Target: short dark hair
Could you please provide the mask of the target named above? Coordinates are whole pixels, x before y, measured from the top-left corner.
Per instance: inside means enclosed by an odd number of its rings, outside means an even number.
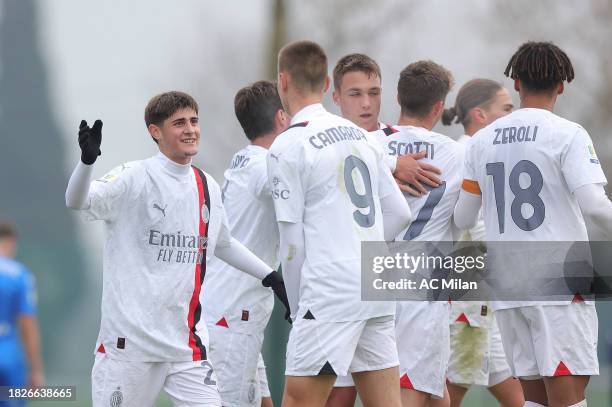
[[[145,122],[147,127],[151,124],[161,126],[164,121],[179,110],[189,108],[198,113],[198,105],[194,98],[186,93],[178,91],[171,91],[159,94],[150,99],[145,109]]]
[[[234,101],[234,108],[236,116],[248,139],[253,140],[274,130],[275,122],[275,116],[279,110],[282,110],[282,104],[277,89],[276,84],[270,81],[262,80],[254,83],[239,90],[235,96]]]
[[[8,238],[17,238],[17,232],[13,225],[11,223],[3,221],[0,221],[0,240]]]
[[[551,42],[534,42],[530,41],[522,44],[509,61],[504,73],[507,77],[520,80],[522,85],[528,90],[538,92],[549,92],[554,90],[558,84],[564,81],[571,82],[574,78],[574,70],[571,61],[565,52]]]
[[[369,78],[372,74],[381,79],[381,71],[379,66],[375,60],[364,54],[356,53],[352,53],[344,56],[338,61],[333,71],[333,76],[334,88],[338,91],[341,87],[342,80],[345,74],[352,72],[364,72]]]
[[[444,100],[452,87],[454,83],[453,75],[444,67],[432,61],[419,61],[409,65],[401,71],[398,83],[398,96],[402,114],[420,117],[426,116],[437,102]]]
[[[321,46],[311,41],[296,41],[285,46],[279,51],[278,60],[278,68],[279,72],[285,72],[290,75],[298,91],[302,93],[310,93],[321,92],[325,85],[325,79],[327,76],[327,57]]]

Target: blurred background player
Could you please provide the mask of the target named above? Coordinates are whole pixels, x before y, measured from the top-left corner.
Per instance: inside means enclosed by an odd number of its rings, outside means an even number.
[[[378,131],[377,136],[387,153],[394,156],[409,153],[425,152],[424,161],[441,169],[443,180],[440,186],[430,190],[428,194],[421,197],[405,196],[415,217],[410,227],[397,234],[396,241],[453,241],[456,235],[452,222],[453,210],[460,191],[463,162],[463,146],[446,136],[431,131],[442,115],[446,96],[453,85],[453,76],[446,68],[432,61],[418,61],[407,66],[401,71],[397,87],[397,99],[401,109],[398,125],[392,127],[392,132]],[[424,406],[449,406],[449,400],[445,385],[449,351],[449,305],[447,301],[397,301],[396,335],[400,364],[400,379],[402,403],[403,407]]]
[[[486,386],[493,396],[505,407],[521,407],[524,403],[521,386],[517,379],[513,378],[506,359],[498,327],[489,302],[467,301],[453,301],[450,308],[450,347],[451,351],[447,376],[451,407],[459,407],[471,384]],[[512,100],[507,90],[498,82],[487,79],[473,79],[462,86],[457,95],[454,106],[445,110],[442,116],[442,124],[451,125],[453,121],[462,125],[465,133],[457,141],[464,145],[478,131],[497,119],[510,113],[513,108]],[[481,212],[477,225],[462,234],[461,240],[486,241],[484,222]]]
[[[469,229],[476,223],[481,205],[483,209],[487,241],[586,241],[590,239],[584,222],[594,226],[589,232],[591,238],[609,240],[612,235],[612,206],[603,188],[607,181],[595,153],[590,136],[581,126],[552,113],[558,95],[563,94],[564,82],[574,80],[573,67],[566,53],[552,43],[542,42],[528,42],[520,46],[507,65],[505,74],[513,79],[521,100],[520,109],[499,119],[475,134],[468,144],[466,153],[465,178],[459,200],[455,209],[455,223],[459,228]],[[586,407],[585,389],[591,375],[598,375],[597,345],[598,327],[595,305],[569,294],[566,301],[497,301],[493,302],[507,358],[514,376],[519,377],[527,401],[524,406]]]
[[[44,382],[43,366],[40,348],[40,338],[36,313],[36,294],[34,278],[29,270],[22,264],[14,260],[17,249],[17,232],[11,224],[4,222],[0,222],[0,386],[8,386],[16,388],[21,388],[25,386],[42,386]],[[0,406],[24,406],[26,401],[18,402],[0,401]]]
[[[216,258],[212,258],[208,266],[206,278],[203,286],[204,314],[211,336],[210,357],[217,374],[219,389],[224,406],[229,407],[257,406],[272,407],[272,401],[267,385],[265,366],[261,354],[265,328],[273,311],[274,300],[272,292],[263,286],[259,280],[237,270]],[[234,101],[235,114],[250,144],[233,155],[230,166],[225,172],[225,182],[222,189],[223,201],[232,235],[272,268],[277,268],[279,240],[270,184],[268,180],[266,157],[268,149],[276,137],[287,128],[289,119],[283,109],[275,83],[268,81],[259,81],[237,91]]]
[[[333,100],[340,108],[342,116],[370,132],[376,131],[381,129],[387,133],[391,132],[391,127],[379,121],[382,89],[381,84],[382,77],[380,68],[376,61],[366,55],[356,53],[346,55],[339,60],[333,70]],[[440,186],[439,169],[420,160],[425,156],[425,152],[406,154],[395,157],[387,156],[386,158],[401,190],[415,196],[420,196],[427,193],[427,186],[434,188]]]
[[[310,41],[299,41],[283,47],[278,56],[278,89],[285,111],[292,116],[290,127],[274,141],[267,158],[269,178],[272,182],[276,216],[279,226],[281,259],[291,306],[293,322],[287,347],[286,380],[283,405],[287,407],[301,406],[324,407],[337,376],[351,373],[364,406],[396,407],[400,406],[398,365],[393,326],[394,302],[361,302],[361,241],[366,240],[381,241],[391,239],[410,222],[410,211],[383,159],[384,153],[371,135],[348,120],[327,112],[321,104],[323,93],[328,90],[327,59],[322,47]]]
[[[104,249],[102,313],[101,324],[92,374],[93,406],[124,405],[152,406],[159,392],[164,389],[175,405],[221,406],[216,377],[207,356],[209,344],[207,327],[202,319],[201,286],[205,277],[207,262],[212,254],[233,266],[259,279],[287,301],[281,277],[231,236],[218,185],[212,177],[190,164],[198,151],[200,133],[197,102],[188,94],[174,91],[160,94],[151,99],[145,109],[145,124],[160,151],[155,157],[122,165],[96,181],[90,182],[94,162],[101,153],[102,122],[98,119],[91,128],[82,120],[78,139],[81,150],[81,158],[70,179],[66,193],[66,206],[83,211],[87,220],[105,220],[106,242]]]

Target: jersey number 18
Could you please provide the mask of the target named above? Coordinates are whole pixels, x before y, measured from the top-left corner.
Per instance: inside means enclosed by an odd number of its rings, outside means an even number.
[[[533,162],[526,160],[521,160],[514,167],[511,172],[508,180],[510,188],[515,197],[511,205],[511,217],[515,224],[521,229],[525,231],[531,231],[536,229],[543,223],[545,216],[545,204],[539,195],[543,187],[543,178],[540,170]],[[505,228],[505,166],[503,162],[496,162],[486,164],[487,175],[493,176],[494,192],[498,217],[499,233],[503,235]],[[530,177],[530,183],[528,187],[524,188],[520,185],[519,176],[524,173]],[[527,218],[523,216],[522,209],[523,204],[527,204],[531,206],[533,210],[531,216]]]

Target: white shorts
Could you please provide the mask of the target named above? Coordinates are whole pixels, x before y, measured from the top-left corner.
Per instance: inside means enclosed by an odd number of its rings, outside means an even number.
[[[325,322],[312,319],[297,318],[294,322],[289,337],[287,348],[286,375],[291,376],[346,375],[350,372],[373,371],[398,366],[398,357],[395,341],[393,316],[384,316],[361,321],[335,322]]]
[[[263,342],[263,333],[248,333],[236,332],[227,327],[216,325],[209,325],[210,344],[209,349],[209,359],[214,366],[218,381],[219,390],[224,407],[260,406],[262,397],[258,369],[260,354]]]
[[[109,358],[106,353],[97,353],[92,371],[92,399],[94,407],[143,407],[154,406],[156,398],[162,389],[167,393],[175,407],[221,407],[221,401],[217,386],[217,380],[211,365],[208,361],[173,362],[143,362],[123,361]]]
[[[350,374],[338,376],[334,385],[334,387],[355,387],[355,384],[353,379],[352,374],[348,373]]]
[[[466,388],[473,384],[492,387],[511,377],[511,372],[504,351],[498,326],[493,313],[493,320],[489,328],[483,327],[473,327],[463,322],[454,322],[450,324],[450,338],[451,350],[447,378],[452,383]]]
[[[598,321],[595,306],[591,304],[579,303],[563,305],[540,305],[498,310],[496,315],[509,365],[514,376],[529,378],[575,375],[599,375],[599,369],[597,357]]]
[[[266,368],[262,354],[260,353],[258,362],[257,371],[257,379],[258,379],[261,396],[261,398],[267,398],[271,397],[271,394],[269,388]]]
[[[427,393],[439,398],[443,398],[450,350],[449,315],[449,304],[445,302],[413,301],[397,302],[396,323],[396,337],[400,362],[400,384],[402,388],[416,390]]]

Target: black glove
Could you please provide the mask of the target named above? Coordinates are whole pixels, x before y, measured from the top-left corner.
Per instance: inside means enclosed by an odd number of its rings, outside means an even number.
[[[285,307],[286,311],[285,315],[285,319],[290,323],[292,322],[290,316],[291,314],[287,296],[285,287],[283,279],[280,273],[276,271],[273,271],[265,277],[262,281],[263,286],[267,287],[271,287],[278,299],[282,302]]]
[[[92,165],[101,153],[100,149],[102,134],[101,132],[103,124],[101,120],[96,120],[92,128],[88,126],[86,121],[82,120],[79,127],[78,140],[82,152],[81,155],[81,161],[87,165]]]

